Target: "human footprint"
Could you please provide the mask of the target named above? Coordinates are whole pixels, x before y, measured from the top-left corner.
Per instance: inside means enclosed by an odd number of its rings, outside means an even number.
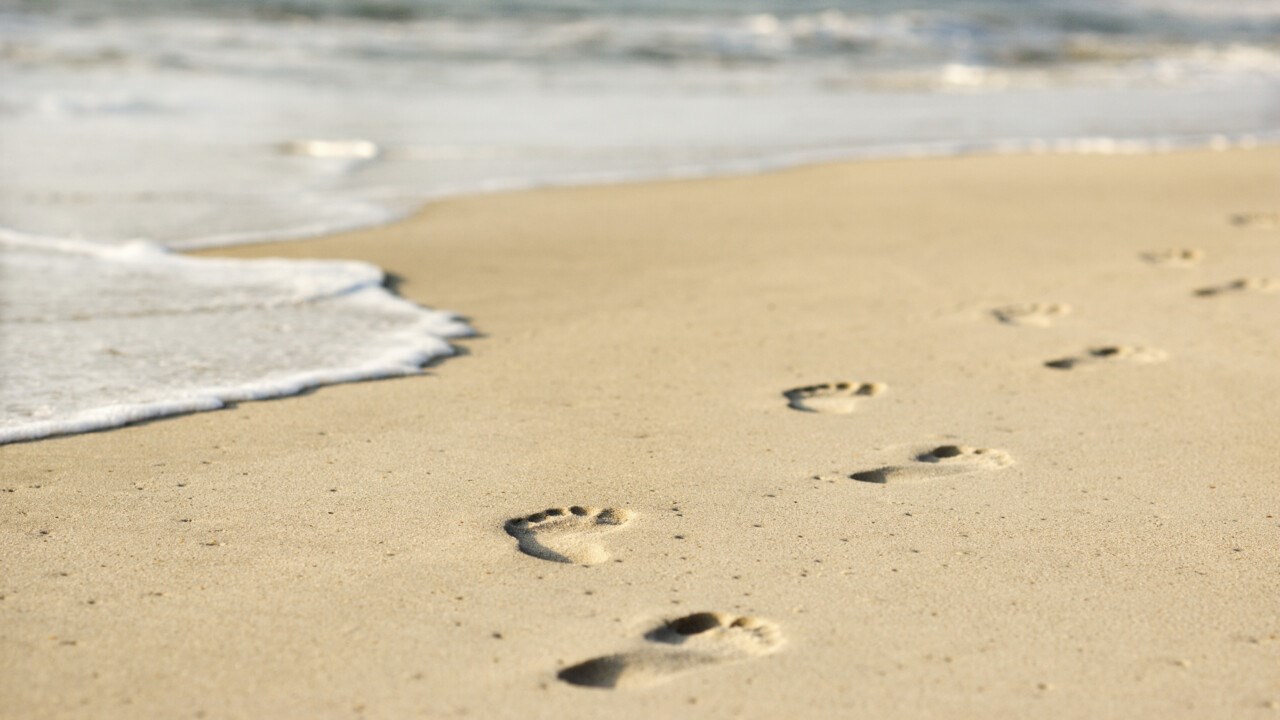
[[[561,670],[558,674],[559,679],[574,685],[599,688],[641,688],[661,683],[700,668],[752,659],[774,652],[781,646],[783,639],[777,626],[765,620],[752,617],[735,617],[721,613],[701,612],[670,621],[647,633],[644,638],[652,644],[631,651],[594,658]]]
[[[610,556],[599,542],[600,536],[621,529],[635,516],[630,510],[609,508],[600,509],[574,505],[567,508],[554,508],[506,521],[505,531],[517,540],[520,551],[534,557],[557,562],[590,565],[606,562]]]

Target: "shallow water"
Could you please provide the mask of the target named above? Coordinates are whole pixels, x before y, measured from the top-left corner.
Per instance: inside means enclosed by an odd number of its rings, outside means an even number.
[[[1190,4],[974,2],[905,6],[884,2],[791,5],[788,13],[742,12],[729,3],[627,2],[606,13],[583,3],[418,2],[297,2],[70,3],[55,13],[9,12],[0,25],[0,127],[6,150],[0,158],[0,224],[27,233],[109,241],[143,238],[181,247],[310,234],[387,221],[416,207],[423,198],[537,184],[716,173],[831,157],[984,149],[1031,140],[1065,141],[1085,137],[1144,140],[1268,134],[1280,125],[1280,10],[1271,3],[1214,3],[1215,15]]]

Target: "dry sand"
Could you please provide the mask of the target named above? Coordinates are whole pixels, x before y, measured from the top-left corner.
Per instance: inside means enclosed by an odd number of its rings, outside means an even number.
[[[1014,157],[865,162],[719,180],[533,192],[441,202],[397,226],[312,241],[236,249],[223,255],[360,258],[388,268],[408,298],[467,313],[481,335],[421,377],[325,388],[303,396],[3,449],[0,712],[5,718],[870,717],[1274,718],[1280,715],[1280,296],[1264,279],[1280,279],[1280,149],[1138,157]]]

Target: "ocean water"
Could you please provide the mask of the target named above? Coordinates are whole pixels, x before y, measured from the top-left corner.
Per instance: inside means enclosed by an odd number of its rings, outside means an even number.
[[[229,262],[182,256],[181,250],[318,234],[394,220],[436,197],[527,187],[735,173],[829,159],[985,152],[1157,152],[1184,146],[1232,147],[1274,141],[1280,132],[1280,3],[1275,0],[1066,0],[756,2],[637,0],[325,0],[0,0],[0,357],[0,442],[94,429],[337,381],[409,373],[468,329],[452,315],[397,300],[381,287],[381,272],[360,263]]]

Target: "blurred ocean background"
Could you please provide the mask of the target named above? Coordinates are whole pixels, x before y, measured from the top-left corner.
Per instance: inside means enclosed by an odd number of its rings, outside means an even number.
[[[177,256],[165,251],[310,235],[391,221],[432,198],[524,187],[735,173],[833,159],[991,152],[1156,152],[1183,147],[1236,147],[1274,141],[1280,133],[1280,0],[1022,0],[759,2],[644,0],[0,0],[0,331],[0,442],[100,427],[242,399],[282,394],[321,382],[410,372],[465,328],[448,315],[412,308],[381,291],[377,270],[358,264],[280,265],[265,271]],[[427,347],[407,340],[425,324],[437,332]],[[194,337],[190,319],[201,312],[213,320]],[[307,310],[305,323],[279,317]]]
[[[5,0],[0,5],[0,224],[24,232],[107,240],[142,237],[180,248],[311,233],[384,221],[414,208],[426,197],[535,185],[728,172],[837,157],[1048,148],[1109,150],[1269,134],[1280,127],[1280,3],[1270,0],[983,0],[911,3],[876,0],[761,2],[638,0],[326,0]]]

